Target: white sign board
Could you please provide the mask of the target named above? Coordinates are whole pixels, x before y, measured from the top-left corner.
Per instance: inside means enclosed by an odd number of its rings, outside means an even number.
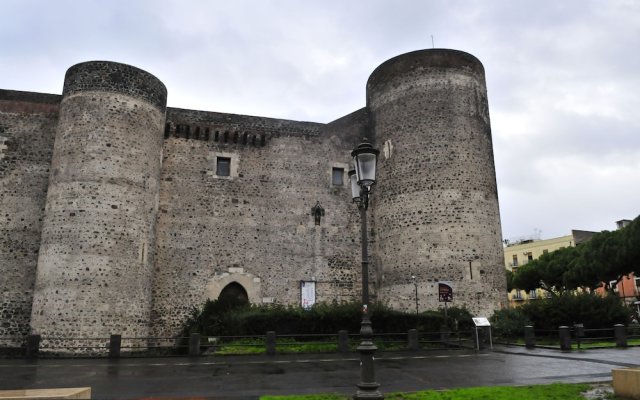
[[[301,307],[305,309],[311,308],[315,303],[316,299],[315,286],[316,282],[312,281],[300,281],[301,297]]]
[[[476,327],[488,326],[492,326],[491,325],[487,318],[483,317],[474,317],[472,319]]]

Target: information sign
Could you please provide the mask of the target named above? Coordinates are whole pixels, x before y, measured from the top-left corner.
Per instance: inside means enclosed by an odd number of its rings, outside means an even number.
[[[453,301],[453,290],[452,286],[450,282],[441,281],[439,282],[438,283],[438,288],[439,302],[449,302]]]
[[[491,325],[487,318],[483,317],[474,317],[472,319],[476,327],[491,326]]]

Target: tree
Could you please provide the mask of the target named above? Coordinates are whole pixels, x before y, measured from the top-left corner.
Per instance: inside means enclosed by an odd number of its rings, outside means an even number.
[[[622,250],[625,256],[625,262],[636,276],[640,276],[640,216],[634,219],[628,226],[623,229]]]
[[[634,220],[629,226],[617,231],[604,231],[595,235],[585,244],[575,265],[575,271],[572,271],[571,276],[574,280],[578,276],[582,276],[582,280],[585,285],[592,288],[603,284],[607,285],[611,281],[619,282],[624,276],[639,271],[640,255],[640,217]]]
[[[555,295],[558,295],[568,289],[574,288],[567,288],[564,278],[564,274],[571,269],[573,263],[577,255],[577,249],[573,247],[568,247],[549,253],[544,254],[537,259],[529,262],[518,269],[514,276],[513,283],[514,287],[528,291],[540,288],[545,290]]]
[[[555,295],[579,288],[595,289],[603,284],[607,285],[611,281],[619,282],[623,277],[631,273],[640,274],[640,217],[638,217],[622,230],[612,231],[604,231],[596,234],[588,241],[581,244],[577,247],[570,247],[544,254],[536,260],[531,261],[518,269],[513,276],[513,287],[526,290],[541,288]]]
[[[581,250],[571,270],[566,275],[567,280],[573,282],[574,285],[582,287],[596,288],[604,282],[608,283],[611,279],[618,279],[617,275],[614,271],[616,267],[616,259],[620,250],[620,231],[604,231],[594,235],[589,241],[581,245]]]
[[[515,288],[513,284],[514,274],[511,270],[505,269],[507,293],[511,292],[514,288]]]

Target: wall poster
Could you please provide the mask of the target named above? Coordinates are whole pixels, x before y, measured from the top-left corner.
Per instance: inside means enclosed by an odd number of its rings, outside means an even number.
[[[315,304],[316,298],[316,294],[315,290],[316,282],[314,281],[300,281],[301,297],[301,307],[305,309],[309,309]]]

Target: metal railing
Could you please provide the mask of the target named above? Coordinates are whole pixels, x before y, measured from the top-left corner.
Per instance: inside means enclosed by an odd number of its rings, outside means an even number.
[[[262,335],[240,336],[206,336],[195,333],[187,337],[123,337],[119,335],[110,335],[110,337],[58,337],[34,335],[19,337],[0,337],[0,356],[9,357],[45,358],[62,357],[101,357],[118,358],[122,357],[191,356],[254,354],[319,353],[342,353],[355,352],[360,340],[360,335],[341,331],[336,334],[296,334],[278,335],[272,331]],[[414,329],[404,333],[378,333],[373,336],[374,342],[381,351],[467,349],[479,348],[474,331],[457,331],[421,332]]]
[[[497,340],[500,343],[508,345],[524,345],[529,348],[539,347],[566,350],[592,348],[617,347],[629,347],[629,340],[637,341],[640,337],[640,327],[636,326],[631,326],[627,327],[621,324],[614,325],[610,328],[585,329],[580,323],[572,326],[561,326],[556,330],[548,330],[536,329],[532,326],[524,326],[523,331],[524,341],[521,337],[502,337]]]
[[[208,336],[193,334],[188,337],[123,337],[117,334],[106,337],[59,337],[34,335],[20,336],[0,336],[0,357],[108,357],[112,358],[127,357],[234,355],[249,354],[326,353],[342,353],[355,352],[360,340],[360,334],[350,334],[344,330],[334,334],[297,334],[277,335],[274,331],[261,335],[229,336]],[[619,324],[609,328],[587,329],[578,324],[572,326],[562,326],[555,330],[536,329],[532,326],[523,327],[523,337],[496,338],[496,342],[508,345],[523,345],[530,348],[539,347],[566,350],[605,347],[627,347],[631,345],[640,345],[640,326],[634,325],[627,327]],[[415,351],[469,349],[481,350],[490,344],[491,332],[471,330],[451,331],[445,329],[435,332],[422,332],[412,329],[404,333],[375,333],[372,339],[380,351]]]

